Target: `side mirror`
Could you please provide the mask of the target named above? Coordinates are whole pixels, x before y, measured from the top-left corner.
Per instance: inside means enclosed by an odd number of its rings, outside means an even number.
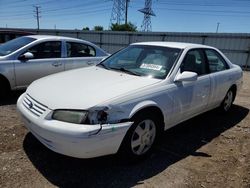
[[[27,52],[23,54],[18,57],[18,60],[24,61],[27,60],[35,58],[34,57],[34,56],[31,52]]]
[[[197,73],[188,71],[185,71],[177,75],[174,81],[176,82],[189,81],[196,81],[198,76]]]

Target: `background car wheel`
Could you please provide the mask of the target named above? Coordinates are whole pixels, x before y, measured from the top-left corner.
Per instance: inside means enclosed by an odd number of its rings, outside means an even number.
[[[229,89],[229,90],[226,95],[221,104],[220,109],[222,112],[228,112],[230,110],[235,98],[235,93],[233,89]]]
[[[0,97],[6,97],[10,90],[7,83],[4,81],[0,80]]]
[[[152,150],[156,142],[156,140],[159,136],[161,131],[159,119],[158,121],[157,117],[158,116],[153,113],[145,112],[144,113],[140,113],[133,118],[134,123],[129,130],[126,135],[120,148],[119,152],[125,160],[130,161],[132,161],[140,159],[151,153]]]

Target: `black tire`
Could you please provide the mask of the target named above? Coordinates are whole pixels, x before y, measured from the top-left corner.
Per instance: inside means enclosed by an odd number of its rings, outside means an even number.
[[[127,160],[125,161],[131,162],[136,161],[143,158],[151,153],[159,136],[163,129],[163,127],[161,124],[157,115],[149,111],[146,111],[139,113],[132,119],[134,122],[130,129],[128,131],[123,141],[119,150],[119,153],[121,158]],[[141,131],[141,135],[137,134]]]
[[[9,94],[10,90],[8,85],[5,81],[1,80],[0,81],[0,97],[5,97]]]
[[[222,102],[219,108],[221,112],[226,113],[230,111],[236,95],[235,91],[231,88],[230,88],[227,93]]]

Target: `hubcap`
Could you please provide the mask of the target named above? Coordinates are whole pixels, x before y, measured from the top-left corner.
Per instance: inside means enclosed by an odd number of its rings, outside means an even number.
[[[148,151],[151,147],[155,139],[156,133],[156,128],[155,123],[151,120],[144,120],[138,124],[132,135],[131,142],[131,146],[133,153],[137,155],[141,155]]]
[[[226,96],[224,103],[224,110],[227,111],[229,110],[232,104],[233,98],[233,92],[231,91],[229,91]]]

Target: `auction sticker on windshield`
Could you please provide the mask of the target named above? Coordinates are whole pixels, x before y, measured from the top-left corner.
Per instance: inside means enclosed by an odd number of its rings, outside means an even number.
[[[149,64],[144,64],[144,63],[139,67],[141,68],[155,70],[159,71],[160,69],[161,71],[162,66],[161,65]]]

